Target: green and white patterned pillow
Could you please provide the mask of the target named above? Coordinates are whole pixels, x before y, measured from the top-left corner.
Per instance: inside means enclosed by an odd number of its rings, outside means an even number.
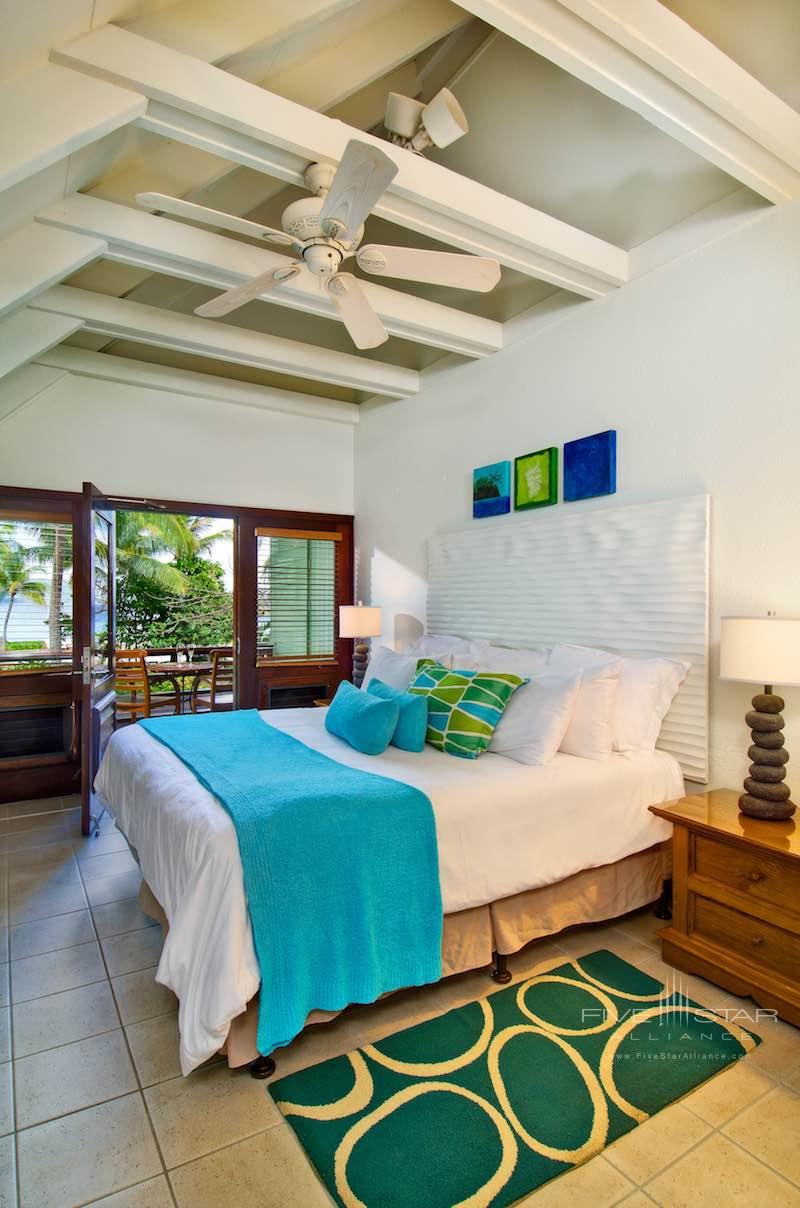
[[[420,660],[417,665],[417,672],[408,689],[409,693],[427,696],[428,705],[427,743],[452,755],[472,759],[476,758],[488,748],[495,729],[516,689],[528,681],[523,678],[509,673],[463,670],[450,670],[433,660]]]

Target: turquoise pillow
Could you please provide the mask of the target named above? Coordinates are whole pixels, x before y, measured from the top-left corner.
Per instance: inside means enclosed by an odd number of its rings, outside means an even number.
[[[413,695],[393,687],[374,677],[367,686],[367,692],[384,700],[396,701],[399,707],[399,719],[390,743],[401,749],[412,752],[420,752],[424,749],[428,715],[427,703],[423,697]]]
[[[367,755],[378,755],[384,752],[391,740],[398,723],[400,711],[398,703],[393,700],[384,700],[367,692],[363,692],[347,681],[342,681],[326,713],[325,724],[326,729],[355,749]]]

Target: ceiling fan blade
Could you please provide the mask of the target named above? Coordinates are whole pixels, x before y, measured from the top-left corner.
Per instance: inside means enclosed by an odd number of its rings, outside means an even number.
[[[359,267],[371,274],[483,292],[491,290],[500,279],[500,266],[496,260],[464,254],[455,254],[410,248],[378,245],[365,245],[355,254]]]
[[[146,192],[136,194],[136,202],[143,208],[193,220],[236,233],[266,240],[286,246],[291,246],[294,242],[291,237],[281,231],[181,199],[158,193]]]
[[[221,294],[195,309],[194,313],[199,316],[211,318],[221,317],[227,314],[296,276],[300,271],[300,267],[291,267],[272,269]]]
[[[370,304],[357,279],[349,273],[337,273],[327,280],[327,290],[338,312],[354,343],[360,350],[377,347],[388,339],[388,334],[380,319]]]
[[[358,140],[349,140],[324,202],[319,217],[320,226],[331,238],[353,238],[397,172],[397,167],[391,159],[378,148]]]

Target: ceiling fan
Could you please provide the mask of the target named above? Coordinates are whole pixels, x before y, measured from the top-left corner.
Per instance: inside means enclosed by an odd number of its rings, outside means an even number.
[[[398,171],[396,164],[376,146],[354,139],[348,142],[338,168],[316,162],[307,169],[304,180],[313,195],[294,201],[282,212],[282,231],[160,193],[140,193],[135,200],[146,209],[208,224],[214,227],[292,247],[296,261],[268,271],[229,290],[194,310],[197,315],[219,318],[308,270],[318,277],[355,344],[360,349],[374,348],[387,340],[388,334],[355,275],[339,271],[343,261],[354,256],[359,267],[370,274],[484,292],[491,290],[499,281],[500,269],[497,260],[469,255],[372,244],[359,247],[366,218]]]

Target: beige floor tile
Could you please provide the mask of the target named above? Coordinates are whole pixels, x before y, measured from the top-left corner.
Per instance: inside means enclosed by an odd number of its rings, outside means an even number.
[[[141,875],[138,868],[123,873],[88,881],[85,886],[88,899],[92,907],[103,904],[137,897],[141,881]]]
[[[536,942],[508,958],[508,966],[515,981],[523,980],[533,975],[537,969],[548,967],[555,961],[566,964],[570,958],[556,943],[544,939]]]
[[[724,1133],[755,1156],[796,1184],[800,1185],[800,1147],[797,1142],[800,1131],[800,1095],[785,1087],[777,1087],[765,1097],[747,1108],[723,1129]]]
[[[24,819],[5,823],[6,827],[15,828],[8,833],[0,833],[0,852],[10,855],[19,854],[31,849],[43,849],[47,846],[61,846],[72,838],[75,829],[67,812],[55,816],[56,821],[30,829],[19,829],[21,823],[28,821]]]
[[[120,1022],[110,985],[106,979],[77,988],[15,1005],[13,1009],[13,1031],[14,1055],[18,1058],[77,1041],[119,1028]]]
[[[800,1068],[800,1030],[781,1020],[762,1018],[754,1029],[761,1034],[763,1043],[749,1054],[748,1061],[757,1068],[771,1076],[779,1079],[787,1077]]]
[[[11,984],[12,1002],[18,1003],[105,979],[105,970],[97,940],[83,945],[18,960],[11,963]]]
[[[112,978],[112,985],[122,1021],[126,1025],[174,1012],[177,1008],[177,999],[171,991],[155,981],[156,968],[155,967]]]
[[[287,1208],[294,1205],[304,1208],[329,1208],[332,1202],[288,1125],[282,1125],[170,1171],[170,1178],[179,1208],[218,1208],[225,1204],[235,1204],[237,1208]]]
[[[70,855],[69,859],[38,859],[32,862],[14,864],[8,874],[9,895],[12,899],[32,890],[43,890],[49,888],[60,888],[81,884],[77,861]],[[36,848],[31,851],[38,857],[47,852],[48,848]]]
[[[709,1134],[710,1126],[679,1104],[672,1104],[622,1137],[605,1151],[606,1159],[636,1184],[644,1184]]]
[[[179,1036],[177,1014],[173,1013],[127,1026],[125,1030],[141,1085],[146,1086],[179,1076],[181,1072],[179,1056]]]
[[[9,960],[9,929],[5,924],[0,927],[0,960],[4,963]],[[6,911],[5,903],[3,903],[3,911]]]
[[[634,1190],[633,1184],[619,1171],[608,1163],[603,1155],[599,1155],[583,1165],[556,1178],[517,1204],[516,1208],[606,1208],[617,1203]]]
[[[660,955],[661,945],[658,933],[667,926],[667,921],[656,917],[651,906],[643,910],[619,919],[616,925],[621,932],[652,948]]]
[[[647,1194],[640,1189],[638,1189],[631,1194],[618,1202],[618,1208],[652,1208],[653,1202]]]
[[[0,1008],[0,1063],[6,1062],[11,1059],[11,1011],[10,1007]]]
[[[81,859],[80,869],[84,882],[106,878],[137,870],[138,866],[129,851],[120,850]]]
[[[33,921],[69,912],[75,912],[86,908],[87,900],[82,885],[79,881],[65,885],[58,884],[42,888],[29,884],[10,894],[9,901],[9,920],[12,925]]]
[[[645,1186],[645,1190],[656,1203],[667,1208],[735,1208],[799,1208],[800,1192],[721,1134],[716,1132]]]
[[[24,1128],[119,1096],[137,1089],[137,1082],[122,1031],[118,1030],[25,1057],[14,1062],[17,1127]]]
[[[188,1078],[181,1077],[157,1084],[144,1091],[149,1112],[168,1168],[185,1163],[203,1155],[281,1123],[282,1118],[262,1083],[251,1078],[247,1071],[230,1071],[226,1065],[216,1065],[207,1069],[197,1070]]]
[[[565,950],[570,957],[579,957],[598,950],[606,949],[639,968],[655,954],[653,948],[628,935],[611,925],[600,925],[559,934],[555,939],[556,944]]]
[[[3,806],[0,815],[0,820],[4,821],[13,818],[33,817],[34,818],[59,812],[61,808],[61,799],[57,797],[48,799],[20,801]]]
[[[41,954],[94,941],[95,934],[89,909],[85,909],[29,923],[19,924],[11,928],[10,941],[10,955],[13,960]]]
[[[13,1071],[11,1061],[0,1065],[0,1135],[5,1135],[13,1132],[14,1126],[14,1104]]]
[[[104,939],[100,942],[108,970],[111,977],[151,967],[160,960],[163,943],[160,928],[147,928]]]
[[[19,1182],[23,1208],[74,1208],[162,1173],[162,1166],[140,1094],[136,1093],[24,1130],[18,1136]]]
[[[136,899],[125,900],[94,906],[92,912],[97,933],[102,938],[108,937],[146,928],[158,927],[158,924],[141,910]]]
[[[130,1188],[91,1202],[91,1208],[174,1208],[174,1203],[166,1177],[162,1175]]]
[[[89,860],[99,856],[117,852],[128,852],[129,850],[127,842],[121,832],[113,830],[96,838],[92,836],[82,837],[78,840],[74,840],[72,844],[78,863],[82,864]]]
[[[744,1108],[767,1093],[774,1086],[774,1082],[749,1063],[749,1058],[745,1058],[713,1077],[682,1100],[682,1104],[712,1127],[719,1128]]]
[[[10,1005],[10,981],[9,970],[10,966],[7,962],[0,966],[0,1007],[6,1007]]]
[[[17,1202],[15,1140],[12,1134],[0,1139],[0,1208],[16,1208]]]

